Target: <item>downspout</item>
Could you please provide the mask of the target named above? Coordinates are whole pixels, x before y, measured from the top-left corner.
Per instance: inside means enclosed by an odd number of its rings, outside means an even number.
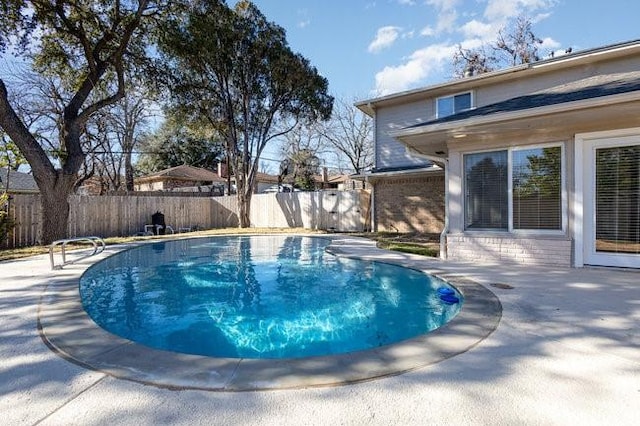
[[[377,224],[375,221],[375,215],[376,211],[375,206],[376,205],[375,201],[376,196],[373,184],[369,181],[366,170],[365,172],[365,182],[369,182],[371,190],[370,206],[370,232],[377,232]],[[367,105],[373,113],[372,117],[372,125],[374,130],[373,139],[374,161],[373,167],[375,168],[377,165],[377,131],[376,133],[377,119],[376,108],[370,101]]]
[[[445,213],[443,230],[440,235],[440,258],[444,260],[447,259],[447,250],[446,235],[449,229],[449,169],[448,158],[426,155],[415,150],[414,148],[407,146],[406,151],[413,156],[429,160],[443,168],[445,175],[445,188],[444,213]]]
[[[375,232],[374,226],[375,210],[375,192],[372,185],[369,180],[367,172],[365,170],[364,174],[364,178],[365,186],[368,186],[370,189],[370,204],[369,213],[370,219],[369,217],[370,222],[369,224],[370,228],[369,232]]]

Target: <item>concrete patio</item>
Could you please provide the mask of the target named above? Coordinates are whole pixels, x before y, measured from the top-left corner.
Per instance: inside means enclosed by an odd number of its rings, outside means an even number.
[[[281,390],[241,392],[169,389],[122,379],[66,361],[43,342],[37,320],[50,301],[45,289],[75,277],[97,258],[87,259],[53,272],[45,255],[0,264],[0,411],[3,425],[197,424],[279,424],[459,424],[463,425],[510,424],[596,424],[634,425],[640,423],[640,271],[589,268],[579,269],[555,269],[506,265],[476,265],[448,262],[379,250],[357,239],[347,239],[337,252],[360,257],[372,257],[435,272],[463,281],[470,279],[491,290],[501,302],[503,310],[498,329],[465,352],[403,374],[347,385]],[[105,254],[113,253],[118,248],[108,247]]]

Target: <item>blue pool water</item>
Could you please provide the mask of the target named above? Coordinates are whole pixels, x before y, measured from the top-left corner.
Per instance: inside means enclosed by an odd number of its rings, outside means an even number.
[[[437,288],[448,285],[435,277],[410,269],[383,263],[353,260],[335,256],[324,250],[331,240],[323,238],[290,236],[235,236],[190,239],[153,243],[116,254],[92,266],[80,279],[80,293],[84,308],[97,324],[112,333],[150,347],[184,353],[220,357],[245,358],[292,358],[336,354],[368,349],[397,342],[426,333],[443,325],[456,315],[462,303],[448,304],[438,298]]]

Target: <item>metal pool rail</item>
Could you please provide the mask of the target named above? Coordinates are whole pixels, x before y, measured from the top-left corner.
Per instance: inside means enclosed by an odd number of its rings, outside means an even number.
[[[82,257],[82,258],[91,256],[102,252],[105,248],[105,242],[101,237],[93,236],[89,236],[87,237],[80,237],[56,240],[49,246],[49,255],[52,270],[57,269],[62,269],[63,266],[71,262],[66,262],[66,246],[68,243],[79,242],[87,242],[93,244],[93,252]],[[62,263],[58,265],[55,264],[54,259],[54,250],[57,245],[61,246]]]

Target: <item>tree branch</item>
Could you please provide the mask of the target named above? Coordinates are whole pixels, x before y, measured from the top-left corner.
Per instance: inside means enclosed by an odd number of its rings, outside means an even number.
[[[45,152],[18,116],[8,100],[8,93],[4,81],[0,78],[0,126],[18,147],[20,151],[33,168],[38,168],[40,174],[51,180],[55,179],[56,171]]]

